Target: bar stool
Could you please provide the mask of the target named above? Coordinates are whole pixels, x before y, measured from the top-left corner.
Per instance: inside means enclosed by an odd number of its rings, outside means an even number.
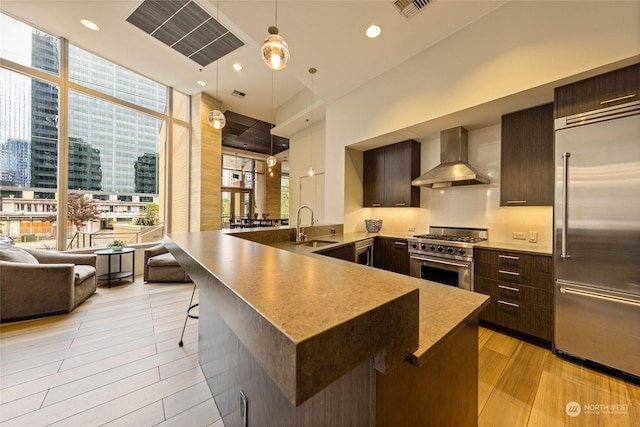
[[[179,343],[179,346],[182,347],[183,345],[183,338],[185,331],[188,318],[197,319],[200,317],[196,315],[193,315],[190,313],[194,308],[198,307],[199,303],[193,304],[193,300],[195,293],[196,289],[196,285],[194,282],[194,286],[192,294],[187,312],[185,319],[181,336]]]

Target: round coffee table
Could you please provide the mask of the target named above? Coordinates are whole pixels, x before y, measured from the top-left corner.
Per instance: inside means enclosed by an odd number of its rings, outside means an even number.
[[[135,249],[126,247],[120,250],[108,249],[97,250],[93,253],[99,256],[108,256],[108,272],[97,277],[99,281],[107,281],[108,286],[110,289],[112,280],[121,280],[130,276],[132,284],[135,279]],[[122,271],[122,254],[132,254],[132,271]],[[111,272],[112,258],[114,256],[118,256],[119,267],[117,272]]]

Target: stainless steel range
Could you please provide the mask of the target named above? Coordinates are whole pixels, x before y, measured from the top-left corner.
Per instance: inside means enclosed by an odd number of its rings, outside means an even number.
[[[410,272],[411,276],[473,291],[473,246],[488,239],[488,229],[468,228],[438,227],[433,226],[429,228],[429,234],[417,235],[408,239],[408,251],[410,255]]]

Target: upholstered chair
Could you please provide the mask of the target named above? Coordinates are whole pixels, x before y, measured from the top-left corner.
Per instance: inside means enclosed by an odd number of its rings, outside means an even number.
[[[70,312],[94,293],[97,287],[96,256],[87,254],[70,254],[66,253],[34,250],[12,246],[0,246],[0,314],[2,322],[41,317]]]
[[[144,280],[147,282],[191,282],[189,277],[166,247],[162,243],[144,250]]]

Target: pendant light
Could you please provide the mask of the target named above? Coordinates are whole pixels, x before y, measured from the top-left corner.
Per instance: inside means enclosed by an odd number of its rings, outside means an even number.
[[[273,141],[274,137],[271,130],[274,126],[272,123],[270,130],[270,155],[267,159],[266,162],[270,169],[277,164],[277,159],[273,155]],[[272,122],[275,122],[275,115],[274,92],[274,73],[272,69],[271,74],[271,92],[272,98],[273,118]],[[269,170],[271,173],[271,169]]]
[[[226,123],[226,118],[222,112],[218,109],[210,110],[207,116],[207,121],[209,125],[215,129],[221,129],[225,127]],[[218,93],[219,62],[220,58],[216,59],[216,101],[218,104],[218,108],[220,108],[220,103]],[[220,22],[219,21],[219,0],[218,0],[216,4],[216,21]]]
[[[290,59],[290,55],[288,46],[284,39],[279,35],[279,31],[277,25],[277,0],[275,1],[275,25],[268,28],[269,36],[264,41],[262,45],[262,57],[267,66],[273,70],[280,70],[286,67]]]
[[[311,102],[311,116],[310,139],[310,151],[311,165],[307,172],[310,177],[315,175],[315,170],[313,167],[313,121],[314,99],[314,86],[313,81],[314,81],[313,77],[317,70],[317,69],[312,67],[308,71],[311,75],[311,95],[312,93]]]

